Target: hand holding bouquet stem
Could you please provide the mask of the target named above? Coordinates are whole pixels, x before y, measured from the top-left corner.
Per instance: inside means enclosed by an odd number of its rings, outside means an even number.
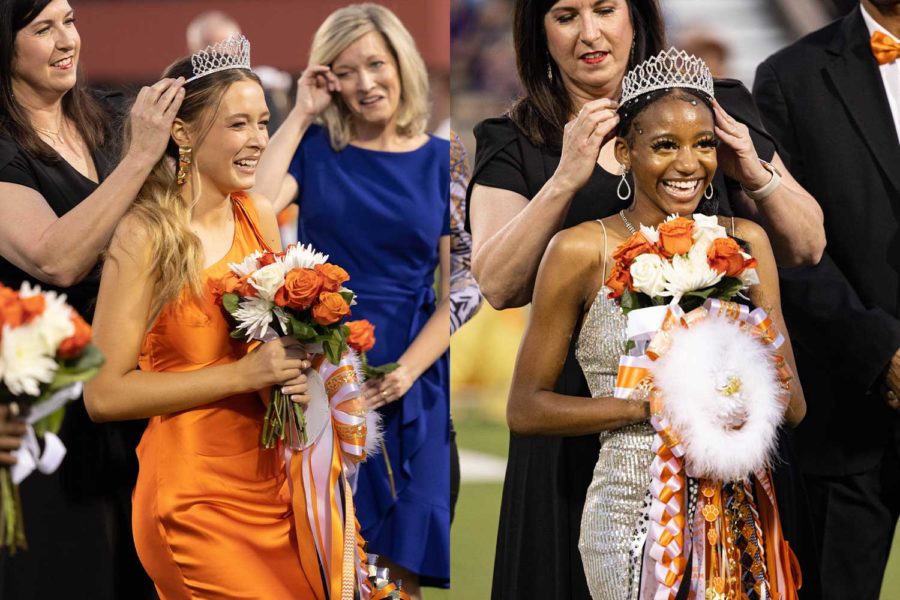
[[[352,313],[350,308],[355,302],[355,293],[343,285],[351,278],[341,267],[327,262],[327,256],[317,252],[310,246],[291,246],[283,253],[255,252],[240,262],[229,265],[231,270],[223,279],[211,282],[212,291],[235,324],[231,337],[268,342],[279,338],[292,340],[299,350],[322,355],[336,366],[349,348],[346,340],[351,331],[342,321]],[[300,449],[307,443],[303,409],[278,388],[273,388],[262,429],[263,447],[271,448],[280,440],[291,448]],[[271,385],[290,385],[303,374],[297,371],[275,381]]]

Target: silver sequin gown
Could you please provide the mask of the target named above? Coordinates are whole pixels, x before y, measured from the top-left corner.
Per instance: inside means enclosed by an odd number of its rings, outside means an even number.
[[[599,455],[587,494],[582,518],[579,547],[590,593],[594,600],[636,600],[639,596],[642,560],[649,519],[649,466],[653,457],[651,450],[653,430],[648,421],[601,433]],[[600,290],[586,317],[576,345],[576,357],[583,371],[593,397],[609,396],[613,393],[619,358],[624,351],[626,340],[625,328],[626,319],[618,305],[607,297],[610,290],[604,286]]]

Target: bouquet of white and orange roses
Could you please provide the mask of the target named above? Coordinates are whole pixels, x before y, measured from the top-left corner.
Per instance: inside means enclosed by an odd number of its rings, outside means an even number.
[[[733,240],[715,217],[695,213],[693,220],[673,215],[656,228],[643,226],[614,252],[613,257],[616,262],[606,282],[611,291],[610,297],[617,298],[626,313],[635,309],[672,303],[680,304],[685,311],[695,308],[709,298],[730,300],[740,292],[759,282],[755,268],[758,263]]]
[[[56,435],[62,424],[65,404],[81,395],[82,383],[92,378],[103,364],[103,355],[91,343],[91,328],[66,302],[66,296],[41,289],[24,281],[19,291],[0,286],[0,404],[6,405],[10,415],[24,419],[29,425],[17,455],[17,465],[0,468],[0,519],[0,547],[7,547],[13,552],[26,547],[26,543],[17,486],[35,469],[47,474],[55,471],[65,455],[65,447]],[[38,437],[43,437],[43,445],[38,442]]]
[[[328,256],[315,251],[311,246],[293,245],[280,253],[256,251],[239,263],[229,264],[230,270],[223,279],[211,282],[214,295],[221,297],[221,304],[236,325],[231,336],[250,340],[269,341],[284,335],[292,336],[305,345],[311,353],[322,354],[336,366],[348,349],[349,328],[341,321],[352,313],[350,308],[355,302],[355,293],[342,285],[350,279],[348,273],[339,266],[327,262]],[[279,439],[292,449],[300,448],[306,441],[304,410],[284,396],[276,385],[267,409],[262,434],[262,445],[271,449]]]

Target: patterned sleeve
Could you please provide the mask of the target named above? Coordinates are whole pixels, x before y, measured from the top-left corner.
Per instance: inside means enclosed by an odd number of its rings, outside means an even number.
[[[450,291],[451,313],[451,335],[477,312],[482,300],[478,285],[471,272],[471,236],[465,229],[465,212],[466,193],[470,176],[465,150],[456,134],[451,131],[450,174],[450,216],[451,238],[451,287]]]

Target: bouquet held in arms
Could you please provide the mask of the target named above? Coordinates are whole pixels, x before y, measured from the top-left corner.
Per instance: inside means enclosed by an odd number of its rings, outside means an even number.
[[[764,570],[758,556],[770,556],[779,573],[778,582],[789,569],[789,553],[779,546],[780,532],[768,469],[790,395],[791,372],[778,350],[784,340],[763,307],[752,308],[731,300],[759,282],[755,260],[718,223],[717,218],[696,214],[692,219],[673,216],[655,228],[643,226],[613,252],[615,265],[605,283],[627,317],[625,354],[620,359],[614,396],[648,403],[655,435],[652,449],[650,555],[656,561],[654,589],[660,598],[677,591],[689,557],[703,568],[698,597],[722,597],[747,575]],[[766,548],[746,561],[742,549],[733,543],[742,527],[768,532],[757,541]],[[687,477],[699,479],[698,520],[688,519]]]
[[[231,337],[251,340],[270,341],[285,335],[295,337],[312,354],[323,354],[333,365],[338,365],[348,348],[347,338],[351,333],[342,320],[351,314],[351,307],[355,302],[355,293],[342,285],[350,279],[345,269],[327,262],[328,257],[314,250],[312,246],[290,245],[285,252],[278,253],[257,251],[238,263],[230,263],[230,271],[223,279],[212,282],[214,294],[220,297],[222,306],[236,325]],[[278,386],[274,386],[264,420],[261,440],[264,447],[273,448],[279,440],[292,449],[300,449],[307,443],[306,424],[303,409],[284,396]]]
[[[103,364],[103,355],[90,343],[92,335],[91,328],[66,302],[66,296],[23,282],[19,291],[0,286],[0,403],[7,405],[9,416],[23,419],[28,425],[20,449],[15,452],[17,462],[13,467],[0,467],[0,547],[7,547],[11,553],[26,548],[26,543],[18,485],[36,469],[48,475],[57,469],[65,455],[65,447],[56,435],[62,425],[65,404],[80,397],[83,383],[93,377]]]

